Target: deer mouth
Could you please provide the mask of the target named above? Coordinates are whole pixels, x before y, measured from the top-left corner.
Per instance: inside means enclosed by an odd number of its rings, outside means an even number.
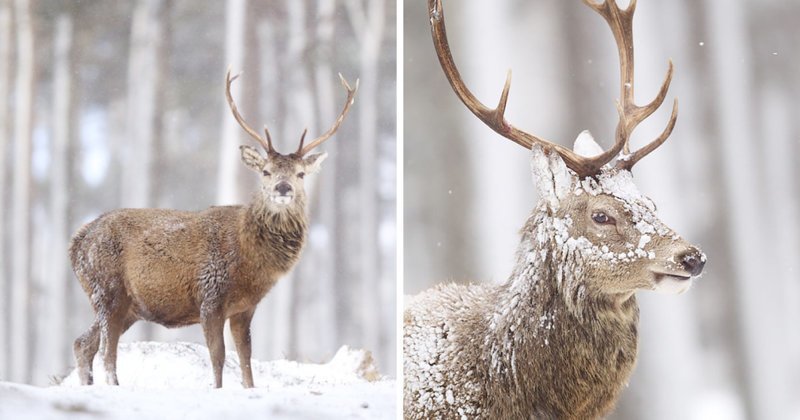
[[[657,272],[653,272],[655,278],[656,284],[666,279],[669,279],[679,281],[686,281],[691,279],[691,275],[688,273],[673,273]]]
[[[687,272],[659,271],[652,271],[654,278],[653,290],[660,293],[677,294],[681,294],[690,288],[692,284],[692,276]]]
[[[288,205],[293,199],[293,195],[279,195],[275,194],[277,195],[272,195],[270,198],[272,202],[281,205]]]

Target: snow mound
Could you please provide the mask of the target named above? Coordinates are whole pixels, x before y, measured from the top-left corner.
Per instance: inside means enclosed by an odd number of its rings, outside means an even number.
[[[136,419],[167,418],[206,419],[235,418],[307,419],[351,419],[394,418],[396,414],[395,381],[381,376],[376,368],[370,352],[342,347],[327,364],[302,363],[283,360],[264,362],[251,360],[256,389],[242,389],[238,358],[234,352],[227,352],[223,372],[223,389],[213,389],[213,373],[207,348],[199,344],[139,342],[119,345],[117,371],[120,386],[106,386],[100,355],[94,359],[94,386],[80,386],[76,371],[72,371],[59,386],[42,387],[0,382],[0,419]]]
[[[213,372],[207,348],[199,344],[189,343],[138,342],[119,345],[117,365],[117,374],[120,385],[138,388],[159,389],[205,389],[213,387]],[[325,364],[306,364],[283,360],[264,362],[253,359],[251,363],[255,387],[282,387],[288,385],[306,385],[313,383],[346,384],[365,380],[372,381],[381,379],[370,352],[363,350],[355,350],[343,345],[331,361]],[[223,371],[223,388],[243,388],[238,356],[234,351],[227,351]],[[105,385],[105,375],[101,354],[94,359],[94,384]],[[62,382],[61,386],[80,386],[77,370],[73,370]]]

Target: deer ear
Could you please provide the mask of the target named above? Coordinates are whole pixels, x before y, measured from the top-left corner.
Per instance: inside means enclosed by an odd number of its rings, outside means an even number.
[[[327,152],[322,152],[324,153],[313,154],[306,157],[303,160],[306,169],[306,173],[311,174],[318,172],[321,167],[322,162],[326,159],[328,155]]]
[[[560,155],[549,148],[544,148],[536,143],[532,148],[532,153],[531,166],[533,178],[541,200],[544,200],[552,211],[558,210],[560,201],[568,195],[577,181],[577,177],[569,170]]]
[[[258,172],[262,171],[263,168],[267,160],[259,154],[255,149],[249,146],[243,146],[240,146],[241,156],[243,163],[251,169]]]

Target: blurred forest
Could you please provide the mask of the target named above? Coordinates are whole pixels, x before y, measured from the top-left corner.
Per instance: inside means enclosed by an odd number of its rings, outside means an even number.
[[[667,102],[680,98],[680,114],[672,138],[633,169],[639,189],[657,202],[661,219],[690,241],[700,245],[708,256],[705,274],[685,295],[673,296],[638,293],[641,312],[639,363],[612,419],[800,419],[800,240],[800,63],[797,46],[800,41],[800,2],[793,0],[639,1],[634,23],[638,103],[654,98],[672,57],[676,69]],[[406,1],[404,7],[404,118],[404,224],[405,294],[414,294],[439,282],[503,282],[511,271],[520,229],[536,202],[529,166],[529,153],[487,128],[460,103],[442,73],[432,45],[425,1]],[[506,116],[515,127],[570,146],[579,132],[589,128],[602,146],[612,145],[617,116],[614,102],[620,93],[617,49],[605,21],[578,0],[444,1],[452,53],[466,84],[488,106],[496,105],[509,67],[514,73]],[[669,116],[667,104],[633,133],[634,148],[658,136]]]
[[[230,65],[234,73],[244,70],[232,93],[251,126],[269,125],[278,151],[294,151],[305,126],[313,139],[332,126],[346,96],[336,74],[361,83],[353,108],[337,134],[320,148],[330,154],[319,174],[306,181],[311,223],[307,245],[299,265],[262,300],[253,322],[253,357],[266,360],[282,358],[323,363],[343,344],[371,350],[383,373],[395,374],[395,242],[396,8],[394,0],[213,1],[167,0],[104,1],[0,0],[0,283],[0,380],[44,384],[73,365],[72,341],[89,326],[93,316],[89,302],[70,269],[66,253],[69,237],[84,223],[109,210],[121,207],[155,207],[198,210],[217,204],[245,203],[257,189],[258,179],[240,162],[238,145],[254,143],[235,122],[224,100],[225,71]],[[171,330],[141,321],[122,337],[122,342],[140,340],[205,342],[199,326]]]

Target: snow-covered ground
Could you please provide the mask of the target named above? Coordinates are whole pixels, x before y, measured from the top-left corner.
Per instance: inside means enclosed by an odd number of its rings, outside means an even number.
[[[117,366],[120,387],[106,386],[99,355],[95,359],[95,386],[80,386],[76,371],[71,372],[59,386],[40,387],[4,382],[0,382],[0,419],[210,419],[259,418],[282,419],[390,419],[396,415],[395,380],[380,377],[369,352],[342,347],[330,362],[323,364],[306,364],[282,360],[268,362],[252,361],[255,389],[242,388],[238,359],[234,352],[228,352],[225,363],[222,389],[213,389],[213,375],[207,349],[199,344],[142,342],[120,345]]]

